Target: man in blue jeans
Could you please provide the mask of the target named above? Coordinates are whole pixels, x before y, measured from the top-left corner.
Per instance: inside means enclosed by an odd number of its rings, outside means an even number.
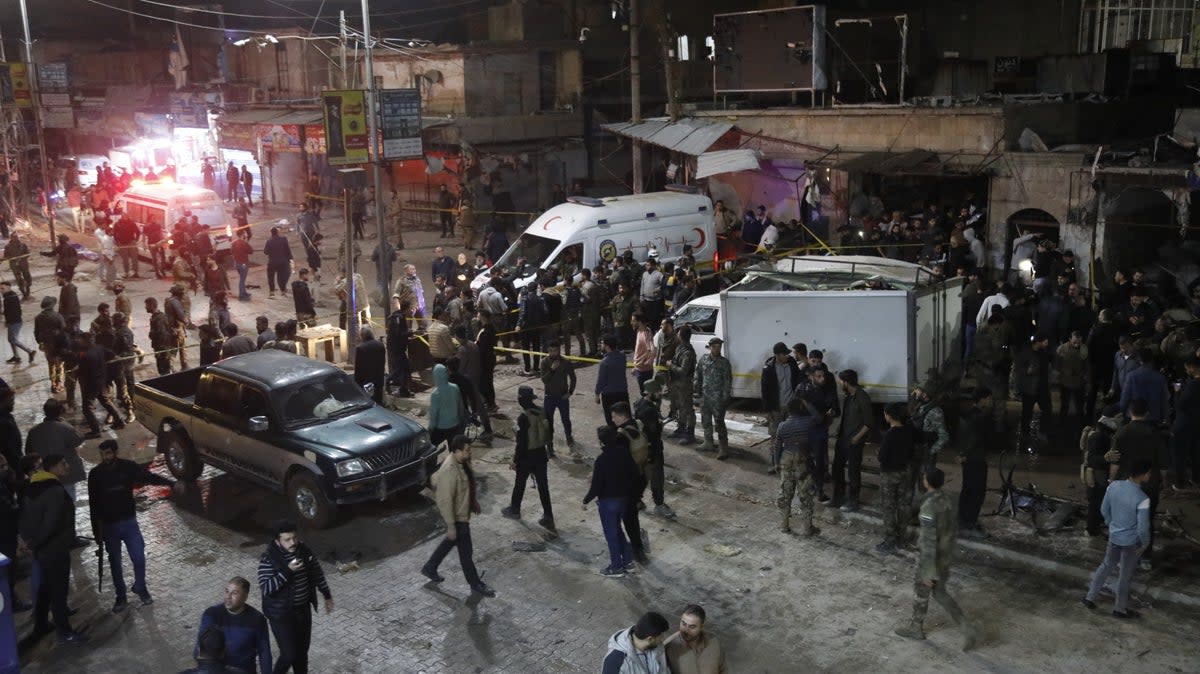
[[[1109,527],[1109,539],[1105,557],[1094,573],[1088,592],[1082,603],[1089,609],[1096,609],[1095,601],[1114,567],[1119,567],[1117,584],[1114,590],[1115,598],[1113,616],[1122,619],[1138,618],[1141,614],[1127,607],[1132,577],[1137,567],[1139,558],[1150,542],[1150,500],[1142,488],[1151,480],[1154,465],[1148,460],[1134,464],[1127,479],[1112,482],[1107,489],[1101,507],[1101,512]]]
[[[117,597],[111,612],[118,614],[127,609],[126,586],[123,574],[121,544],[125,545],[134,568],[134,583],[132,589],[144,605],[152,604],[153,600],[146,586],[145,559],[145,545],[136,517],[133,490],[136,486],[151,484],[174,487],[175,481],[154,474],[130,460],[117,458],[118,444],[116,440],[108,439],[99,444],[101,462],[88,473],[89,505],[94,536],[97,541],[103,541],[109,557],[113,586]]]
[[[251,297],[246,288],[246,281],[249,269],[249,257],[253,251],[248,241],[249,231],[239,231],[236,239],[231,246],[231,254],[239,277],[238,292],[238,300],[243,301],[249,301]]]
[[[553,339],[547,342],[547,355],[540,364],[540,374],[544,387],[544,413],[552,428],[555,409],[559,412],[568,448],[575,449],[570,416],[569,396],[573,395],[576,387],[576,377],[573,364],[561,355],[561,344],[559,340]],[[552,442],[548,449],[549,456],[554,456]]]
[[[597,429],[597,436],[601,446],[601,453],[594,463],[589,490],[582,502],[584,510],[592,500],[597,500],[599,514],[610,557],[610,564],[601,571],[601,575],[614,578],[623,577],[635,561],[631,547],[622,530],[622,520],[634,489],[634,477],[636,469],[626,437],[620,434],[615,426],[605,425]]]

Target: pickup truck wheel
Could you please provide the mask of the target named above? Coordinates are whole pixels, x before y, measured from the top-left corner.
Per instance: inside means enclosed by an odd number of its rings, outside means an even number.
[[[174,477],[180,480],[191,482],[197,480],[203,471],[203,463],[189,439],[179,431],[166,431],[159,434],[158,445],[164,455],[168,468]]]
[[[313,477],[305,473],[301,473],[292,478],[288,483],[287,494],[292,508],[299,520],[315,528],[324,528],[333,523],[337,512],[337,505],[328,499],[324,492]]]

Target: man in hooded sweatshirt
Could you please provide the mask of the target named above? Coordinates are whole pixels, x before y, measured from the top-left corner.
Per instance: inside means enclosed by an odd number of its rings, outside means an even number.
[[[669,672],[665,659],[664,652],[660,647],[665,640],[669,629],[669,623],[665,617],[655,612],[648,612],[641,616],[635,625],[616,633],[610,637],[608,645],[609,650],[603,662],[602,674],[664,674]]]
[[[62,454],[46,454],[42,460],[43,469],[30,474],[30,483],[25,489],[19,528],[21,536],[30,548],[41,574],[36,595],[34,612],[35,622],[33,637],[38,639],[56,628],[60,642],[75,643],[86,641],[86,637],[72,629],[69,620],[68,599],[70,583],[71,551],[75,538],[75,509],[72,497],[68,494],[61,481],[72,469]],[[52,611],[54,618],[53,626],[47,618]]]
[[[433,366],[432,375],[435,387],[430,398],[428,425],[431,442],[436,446],[463,432],[466,420],[466,409],[463,397],[459,387],[450,382],[448,369],[442,363]]]

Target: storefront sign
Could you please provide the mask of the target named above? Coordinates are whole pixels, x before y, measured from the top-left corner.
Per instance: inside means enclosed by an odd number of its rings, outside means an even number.
[[[291,124],[275,125],[264,124],[257,126],[257,133],[263,150],[275,153],[297,153],[301,151],[300,125]]]
[[[393,160],[418,157],[422,156],[421,117],[421,102],[420,89],[403,89],[383,90],[379,92],[379,115],[383,141],[382,155],[385,160]]]
[[[0,94],[5,104],[14,104],[20,107],[32,107],[32,95],[31,82],[29,82],[27,64],[18,62],[0,63]]]
[[[145,138],[171,138],[171,126],[167,115],[150,113],[134,112],[134,120],[137,126],[139,135]]]
[[[45,107],[70,107],[71,103],[70,94],[64,93],[53,93],[43,92],[41,95],[41,105]]]
[[[75,121],[74,110],[69,107],[50,107],[42,109],[42,118],[43,126],[47,128],[59,128],[66,129],[75,127]]]
[[[327,160],[330,165],[346,165],[367,163],[369,159],[368,144],[368,134],[364,92],[356,90],[324,91],[322,97]]]
[[[68,90],[70,86],[68,64],[65,62],[53,62],[55,63],[38,64],[39,83],[42,91]]]
[[[175,127],[198,128],[208,128],[208,110],[221,104],[220,94],[215,92],[176,92],[168,92],[168,100]]]

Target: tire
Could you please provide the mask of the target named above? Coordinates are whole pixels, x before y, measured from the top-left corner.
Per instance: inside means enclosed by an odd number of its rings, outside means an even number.
[[[161,431],[158,438],[158,449],[163,455],[168,468],[176,479],[188,482],[193,482],[198,479],[202,472],[204,465],[189,438],[182,432],[175,430]]]
[[[337,505],[329,499],[314,477],[305,471],[297,474],[288,481],[286,490],[289,506],[299,522],[303,523],[313,528],[327,528],[335,521],[337,514]]]

